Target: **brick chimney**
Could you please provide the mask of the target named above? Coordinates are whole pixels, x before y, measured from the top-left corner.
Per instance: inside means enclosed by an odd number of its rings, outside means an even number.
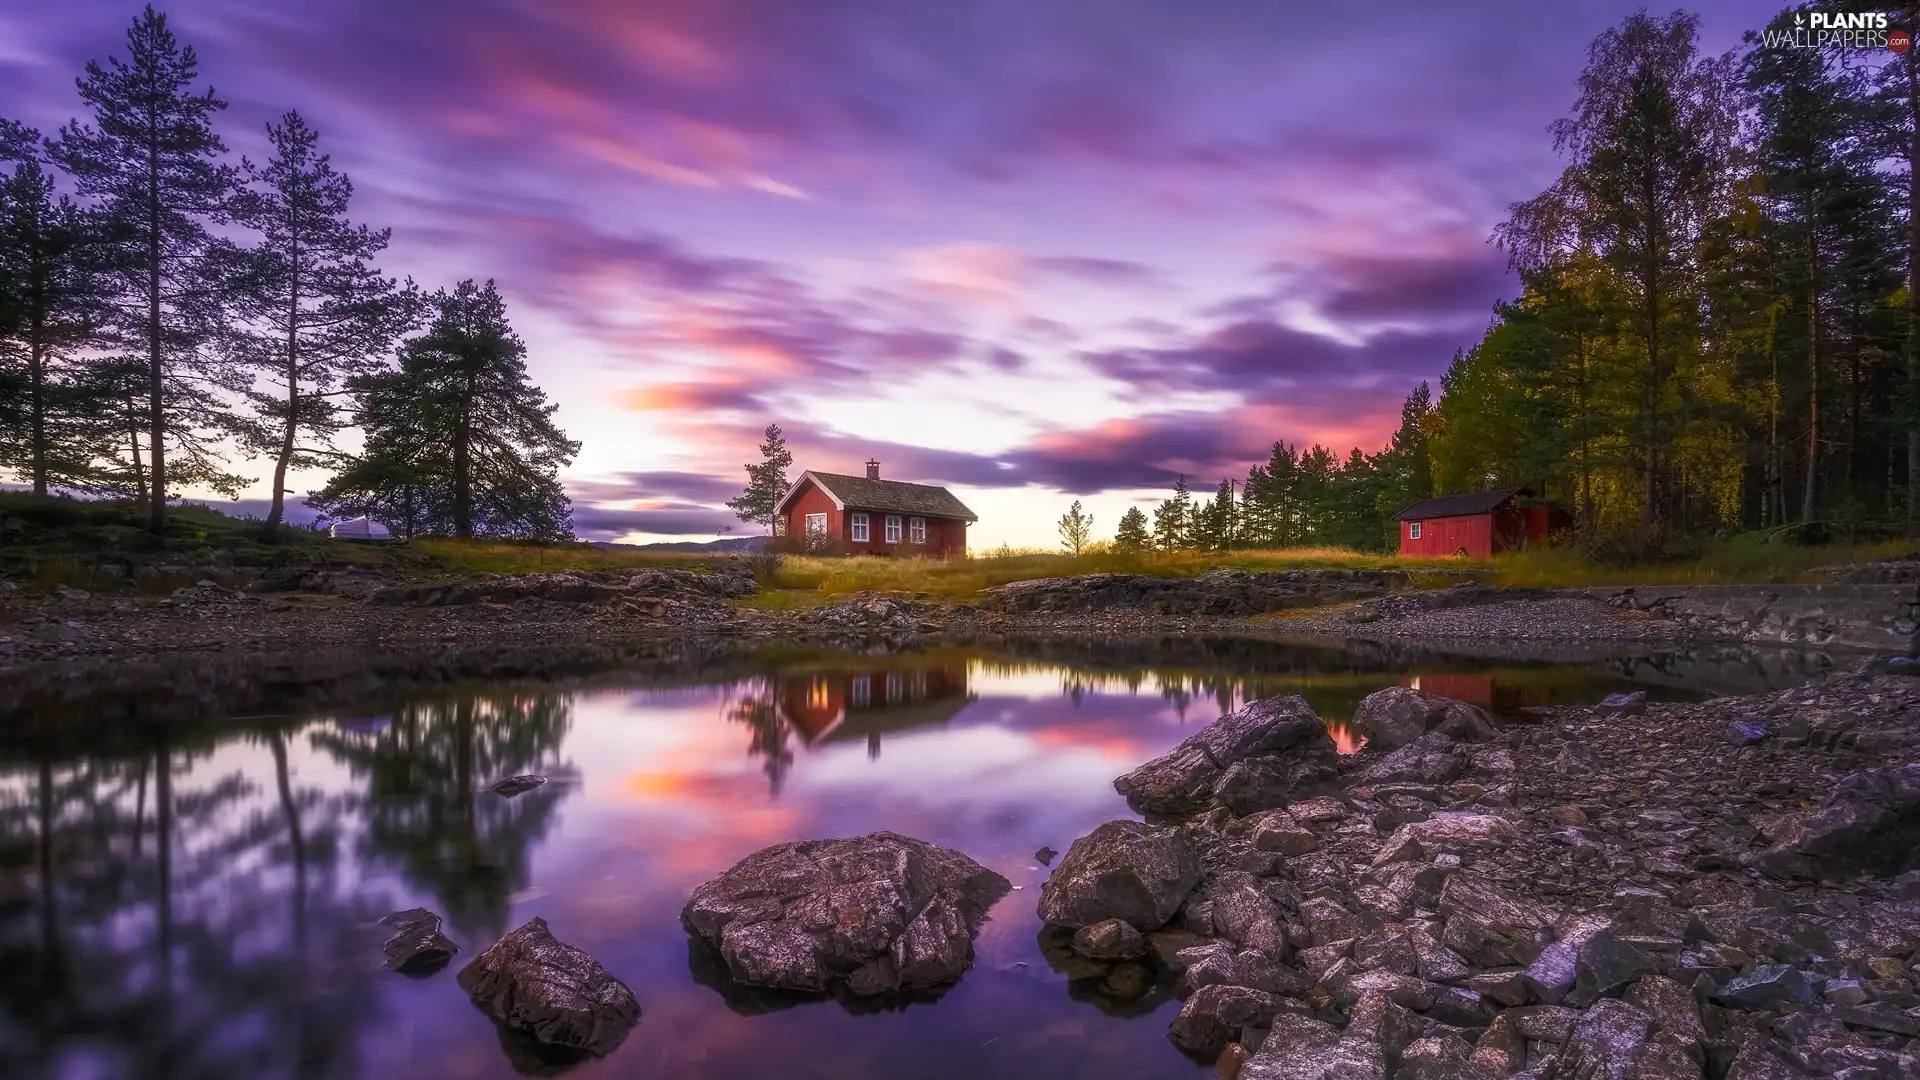
[[[877,460],[870,459],[865,462],[866,468],[866,477],[871,480],[877,480],[881,477],[879,472],[880,464]]]

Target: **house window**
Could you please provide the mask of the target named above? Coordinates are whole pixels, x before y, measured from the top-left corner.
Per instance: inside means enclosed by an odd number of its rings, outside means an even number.
[[[897,702],[901,699],[903,683],[900,675],[896,673],[887,674],[885,690],[887,702]]]
[[[806,534],[810,537],[823,537],[827,535],[827,515],[823,513],[805,515],[805,522]]]
[[[911,543],[918,544],[926,544],[926,519],[919,517],[912,517],[909,522],[909,538]]]
[[[864,513],[854,513],[851,517],[851,539],[855,542],[866,542],[869,538],[869,522],[868,515]]]
[[[1409,523],[1409,539],[1421,539],[1422,522],[1415,521]]]
[[[850,703],[854,706],[868,706],[871,702],[871,681],[869,676],[862,675],[855,677],[852,681],[850,689]]]
[[[898,544],[901,540],[901,534],[902,518],[897,515],[888,515],[885,520],[885,542],[891,544]]]

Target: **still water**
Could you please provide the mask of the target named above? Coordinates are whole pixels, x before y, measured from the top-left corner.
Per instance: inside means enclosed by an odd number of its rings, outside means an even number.
[[[1291,652],[1260,674],[1144,664],[1104,669],[959,651],[877,659],[840,654],[784,654],[706,675],[532,691],[477,687],[352,715],[268,718],[208,731],[149,731],[107,755],[71,758],[0,746],[0,1076],[19,1078],[510,1077],[543,1069],[511,1050],[453,982],[459,965],[504,932],[537,915],[631,986],[645,1011],[639,1027],[611,1057],[573,1066],[570,1077],[1205,1077],[1164,1036],[1177,1002],[1162,988],[1114,988],[1053,970],[1037,943],[1038,847],[1062,849],[1102,821],[1129,813],[1110,781],[1249,698],[1304,693],[1347,750],[1359,745],[1346,723],[1360,697],[1389,683],[1413,683],[1510,713],[1521,706],[1590,700],[1647,678],[1658,696],[1696,696],[1707,688],[1668,667],[1359,663],[1336,652]],[[1016,884],[980,935],[975,969],[938,1001],[857,1015],[835,1003],[721,993],[691,956],[677,915],[690,890],[757,848],[788,839],[862,834],[882,828],[961,849]],[[439,912],[462,952],[451,968],[418,980],[380,970],[378,917],[413,905]],[[528,772],[550,776],[550,784],[510,800],[485,790],[495,779]]]

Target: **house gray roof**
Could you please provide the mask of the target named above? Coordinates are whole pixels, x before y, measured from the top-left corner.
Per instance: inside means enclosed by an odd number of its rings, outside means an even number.
[[[908,514],[977,522],[977,516],[944,487],[829,473],[809,471],[804,473],[780,503],[783,510],[808,479],[812,480],[843,508]]]
[[[1412,520],[1475,515],[1492,511],[1516,496],[1528,490],[1523,487],[1509,489],[1429,498],[1416,503],[1399,513],[1397,520]]]

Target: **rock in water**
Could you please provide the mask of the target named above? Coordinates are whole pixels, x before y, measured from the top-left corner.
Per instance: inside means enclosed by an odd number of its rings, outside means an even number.
[[[1089,958],[1103,960],[1119,960],[1134,959],[1146,954],[1149,948],[1145,937],[1130,924],[1120,919],[1111,919],[1082,927],[1073,934],[1073,946],[1076,951]]]
[[[1793,816],[1775,836],[1773,845],[1758,856],[1758,867],[1777,876],[1837,880],[1861,871],[1890,877],[1920,864],[1920,762],[1857,772],[1842,779],[1823,805]]]
[[[1115,780],[1115,788],[1136,812],[1185,817],[1224,804],[1239,815],[1280,806],[1294,789],[1329,778],[1337,761],[1337,752],[1323,721],[1302,698],[1296,695],[1258,700],[1224,716],[1179,744],[1174,750]]]
[[[504,778],[492,785],[489,790],[504,797],[511,798],[544,785],[548,782],[547,777],[539,775],[521,775]]]
[[[1051,866],[1054,859],[1058,857],[1058,852],[1050,847],[1044,846],[1035,852],[1034,857],[1042,866]]]
[[[1608,694],[1601,702],[1597,708],[1602,715],[1638,716],[1644,713],[1647,705],[1647,693],[1643,691],[1634,691]]]
[[[961,853],[898,834],[881,832],[862,837],[788,842],[760,850],[694,891],[681,916],[687,927],[716,948],[734,980],[744,984],[822,993],[840,982],[858,996],[934,987],[958,980],[973,963],[973,941],[991,906],[1011,890],[1011,882]]]
[[[1144,933],[1159,929],[1173,917],[1200,879],[1200,861],[1183,829],[1156,827],[1129,819],[1105,822],[1087,836],[1076,840],[1040,892],[1039,915],[1045,922],[1070,929],[1118,918]]]
[[[1493,735],[1491,720],[1484,711],[1470,704],[1409,687],[1395,686],[1374,693],[1362,700],[1354,715],[1353,724],[1367,739],[1367,746],[1389,751],[1408,744],[1430,731],[1438,731],[1457,741],[1468,742],[1484,741]]]
[[[458,982],[480,1008],[505,1027],[530,1035],[542,1046],[604,1055],[618,1047],[642,1013],[629,987],[605,971],[589,954],[554,939],[545,920],[536,916],[480,953],[458,974]]]
[[[458,950],[458,946],[442,933],[442,919],[423,907],[394,912],[380,920],[380,925],[394,927],[394,933],[384,942],[387,969],[409,974],[427,974],[442,968]]]

